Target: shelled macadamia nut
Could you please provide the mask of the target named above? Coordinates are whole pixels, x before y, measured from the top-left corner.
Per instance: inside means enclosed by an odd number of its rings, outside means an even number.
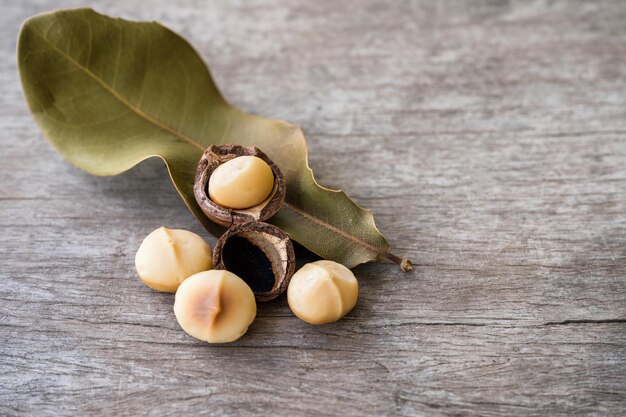
[[[289,306],[295,315],[304,321],[313,324],[322,324],[335,322],[348,313],[356,304],[358,296],[358,283],[353,273],[346,267],[338,263],[331,261],[322,260],[305,265],[292,276],[287,292]]]
[[[175,292],[181,283],[188,277],[196,273],[207,270],[212,268],[212,253],[210,247],[203,238],[192,232],[184,230],[161,227],[150,233],[143,241],[135,256],[135,264],[138,275],[146,285],[156,290],[166,292]]]
[[[246,332],[256,315],[256,304],[253,292],[244,281],[234,274],[224,270],[212,270],[195,274],[184,281],[176,291],[174,310],[178,322],[184,331],[193,337],[211,343],[223,343],[232,342],[240,338]]]
[[[217,167],[209,179],[208,190],[211,200],[223,207],[235,209],[246,209],[262,203],[270,194],[274,186],[274,176],[271,167],[263,160],[255,156],[239,156],[224,163]]]

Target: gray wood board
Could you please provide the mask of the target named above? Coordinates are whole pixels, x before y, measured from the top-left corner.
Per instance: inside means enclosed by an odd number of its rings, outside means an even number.
[[[373,210],[378,224],[398,254],[412,258],[416,269],[407,275],[390,263],[362,265],[354,270],[361,283],[359,305],[341,322],[321,327],[308,326],[292,315],[284,298],[259,306],[258,317],[246,335],[233,345],[211,346],[191,339],[178,327],[172,311],[173,295],[152,292],[135,277],[134,254],[144,236],[158,226],[185,228],[206,235],[173,190],[161,162],[151,160],[118,177],[94,178],[67,165],[39,134],[23,100],[14,57],[16,35],[21,21],[39,12],[82,4],[77,1],[3,1],[0,16],[0,167],[0,415],[223,415],[390,416],[625,415],[626,407],[626,3],[621,1],[339,2],[152,1],[114,0],[93,4],[98,11],[140,20],[158,20],[184,35],[210,65],[216,81],[228,99],[245,110],[302,125],[309,140],[311,164],[321,184],[346,190],[357,202]]]

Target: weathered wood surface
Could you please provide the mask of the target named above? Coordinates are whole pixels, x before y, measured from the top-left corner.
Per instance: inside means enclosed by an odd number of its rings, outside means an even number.
[[[160,162],[152,160],[117,178],[94,178],[67,165],[43,140],[26,109],[16,71],[14,48],[19,25],[28,15],[81,3],[77,1],[4,1],[0,12],[0,142],[0,415],[214,415],[362,416],[449,415],[625,415],[626,409],[626,5],[623,1],[439,2],[332,1],[298,2],[106,1],[97,10],[130,18],[158,20],[186,36],[208,62],[227,99],[246,110],[300,124],[309,138],[311,164],[322,184],[346,189],[355,200],[374,211],[378,224],[399,254],[412,257],[417,267],[407,275],[391,264],[365,265],[354,269],[362,285],[356,309],[341,322],[321,327],[307,326],[292,315],[284,298],[262,306],[248,334],[232,346],[211,346],[191,339],[178,328],[172,310],[173,296],[153,292],[135,278],[133,256],[144,235],[163,224],[203,232],[175,193]]]

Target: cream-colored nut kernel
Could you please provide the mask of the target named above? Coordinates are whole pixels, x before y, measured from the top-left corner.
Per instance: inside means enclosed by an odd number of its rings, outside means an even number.
[[[263,160],[255,156],[240,156],[224,163],[217,167],[209,179],[208,186],[209,196],[213,202],[225,208],[242,209],[253,207],[263,202],[270,194],[274,186],[274,176],[271,167]]]
[[[256,304],[253,292],[247,284],[236,275],[225,270],[212,270],[195,274],[184,281],[179,287],[175,297],[174,311],[178,322],[184,331],[193,337],[211,343],[221,343],[232,342],[238,339],[246,332],[256,315]]]
[[[138,275],[146,285],[156,290],[166,292],[175,292],[181,283],[188,277],[198,272],[207,270],[212,268],[212,254],[210,246],[205,242],[203,238],[194,233],[184,230],[161,227],[150,233],[143,241],[135,256],[135,264]]]
[[[330,323],[338,320],[346,314],[355,306],[358,296],[358,282],[352,272],[344,266],[336,262],[324,260],[306,264],[295,273],[291,279],[287,292],[289,305],[294,314],[302,320],[311,324],[319,324]]]

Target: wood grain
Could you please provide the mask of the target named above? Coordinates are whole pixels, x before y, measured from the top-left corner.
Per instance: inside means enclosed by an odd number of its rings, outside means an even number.
[[[173,296],[150,291],[134,275],[133,256],[144,236],[161,224],[204,233],[174,191],[160,162],[151,160],[116,178],[94,178],[67,165],[40,136],[23,100],[13,54],[20,22],[35,13],[82,4],[77,1],[35,0],[3,3],[0,15],[0,130],[0,256],[0,415],[106,415],[114,416],[167,415],[403,416],[626,415],[626,24],[626,3],[619,1],[376,2],[372,1],[262,2],[189,0],[144,2],[113,0],[93,5],[99,12],[144,20],[158,20],[184,35],[206,59],[225,97],[245,110],[302,125],[308,138],[311,164],[321,184],[345,189],[357,202],[373,210],[379,226],[397,253],[414,259],[415,271],[406,275],[387,262],[355,268],[362,287],[356,309],[339,323],[320,327],[307,326],[292,315],[284,298],[259,306],[259,315],[248,334],[233,345],[211,346],[190,339],[178,327],[172,311]]]

